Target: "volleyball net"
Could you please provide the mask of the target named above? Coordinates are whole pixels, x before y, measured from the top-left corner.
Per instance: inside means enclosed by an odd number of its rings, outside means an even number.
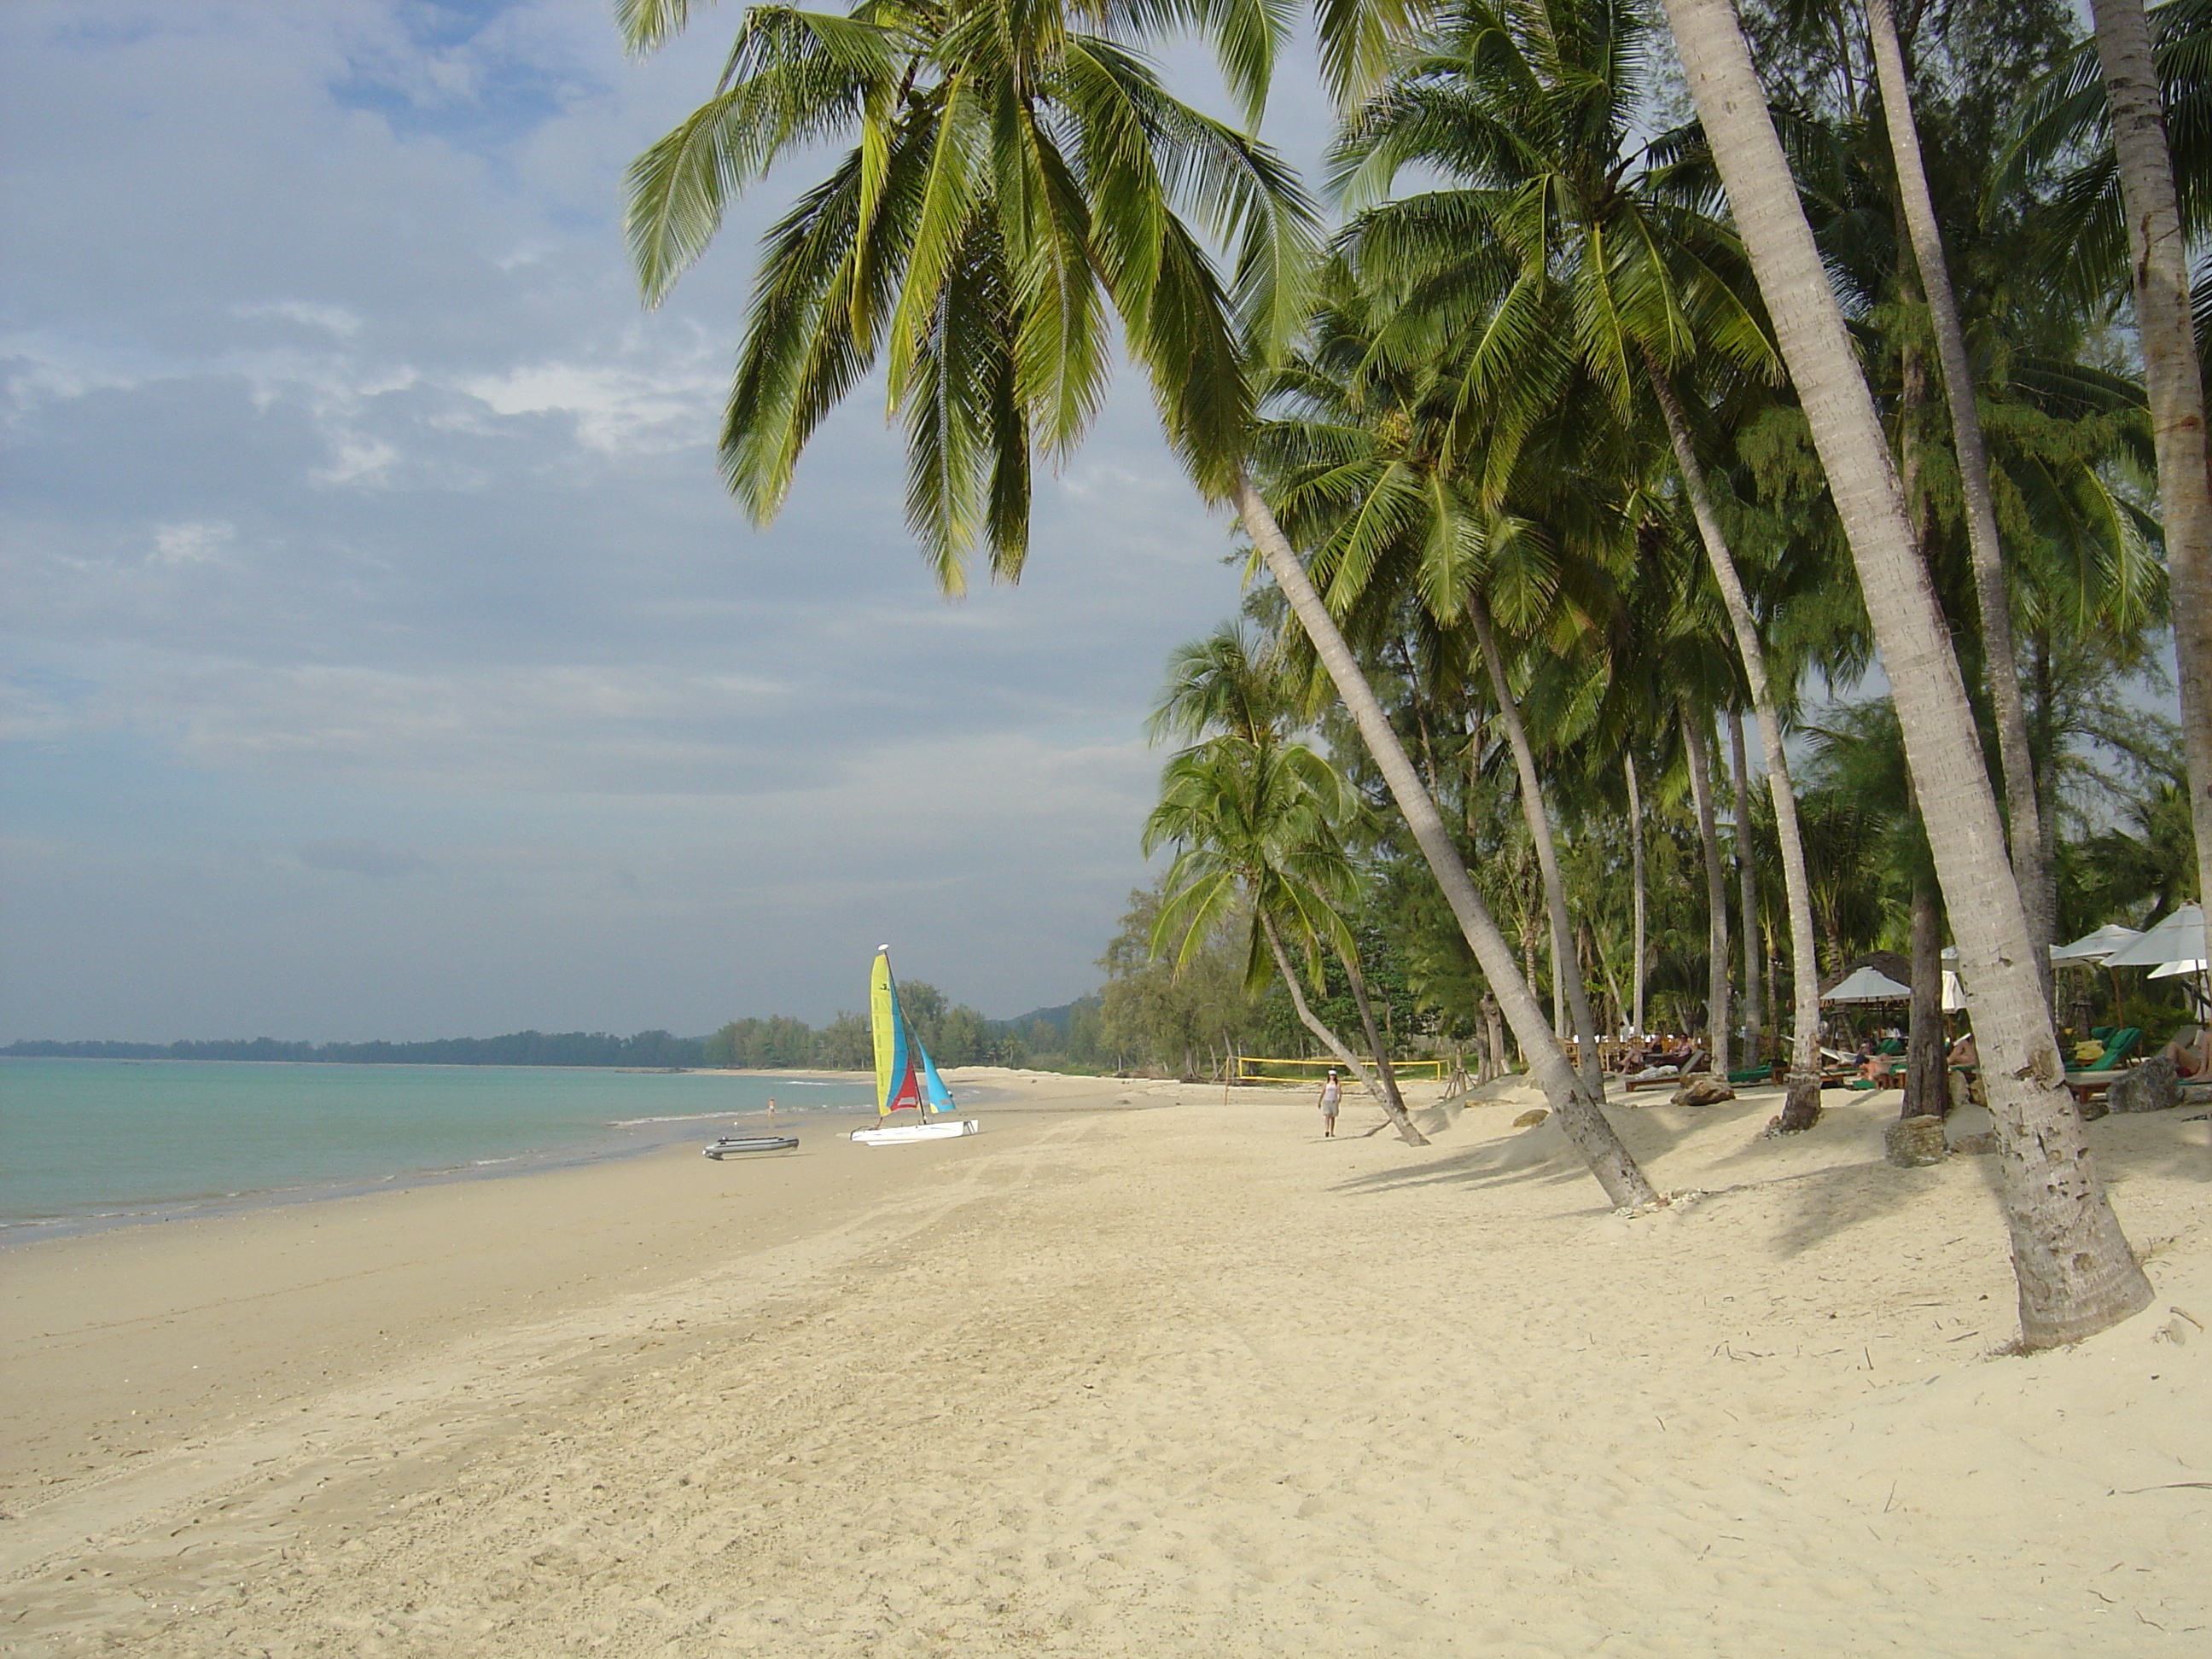
[[[1231,1082],[1247,1084],[1318,1085],[1330,1069],[1337,1071],[1343,1088],[1360,1088],[1359,1078],[1334,1059],[1299,1059],[1237,1055],[1231,1059]],[[1402,1078],[1443,1080],[1446,1061],[1439,1059],[1392,1060],[1393,1073]]]

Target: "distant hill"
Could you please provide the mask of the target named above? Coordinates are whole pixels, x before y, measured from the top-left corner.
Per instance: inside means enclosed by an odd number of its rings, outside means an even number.
[[[1068,1030],[1070,1013],[1076,1003],[1036,1009],[1009,1020],[990,1020],[986,1022],[987,1027],[993,1036],[1025,1035],[1033,1024],[1041,1021],[1051,1026],[1065,1038]]]
[[[604,1033],[547,1033],[528,1030],[487,1038],[458,1038],[410,1042],[311,1043],[270,1039],[188,1041],[161,1044],[106,1042],[20,1041],[0,1049],[0,1055],[14,1057],[343,1063],[674,1067],[702,1065],[706,1039],[679,1037],[659,1030],[623,1037]]]

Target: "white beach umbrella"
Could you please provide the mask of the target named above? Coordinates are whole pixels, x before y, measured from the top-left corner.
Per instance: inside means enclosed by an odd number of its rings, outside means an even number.
[[[2055,963],[2068,959],[2063,953],[2070,947],[2054,945],[2048,947],[2051,960]],[[1956,946],[1947,946],[1941,952],[1941,959],[1946,963],[1955,963],[1959,957]]]
[[[2134,967],[2159,968],[2178,963],[2190,963],[2200,969],[2207,957],[2205,929],[2202,908],[2193,904],[2181,907],[2137,939],[2111,953],[2104,961],[2108,968]],[[2177,971],[2193,971],[2190,967]]]
[[[2070,943],[2052,947],[2051,958],[2054,962],[2103,962],[2118,950],[2142,937],[2140,932],[2116,923],[2107,924]]]
[[[1910,999],[1911,988],[1867,965],[1856,970],[1820,1000],[1824,1003],[1886,1001]]]

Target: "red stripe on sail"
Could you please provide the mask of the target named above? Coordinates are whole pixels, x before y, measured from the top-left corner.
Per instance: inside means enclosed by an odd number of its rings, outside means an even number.
[[[909,1061],[883,1109],[886,1111],[920,1107],[922,1103],[921,1092],[914,1066]]]

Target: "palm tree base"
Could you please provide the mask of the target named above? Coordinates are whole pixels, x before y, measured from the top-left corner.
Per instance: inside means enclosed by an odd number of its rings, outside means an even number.
[[[1823,1113],[1820,1100],[1820,1079],[1818,1075],[1792,1073],[1786,1080],[1784,1109],[1775,1125],[1777,1133],[1800,1133],[1815,1127]]]

